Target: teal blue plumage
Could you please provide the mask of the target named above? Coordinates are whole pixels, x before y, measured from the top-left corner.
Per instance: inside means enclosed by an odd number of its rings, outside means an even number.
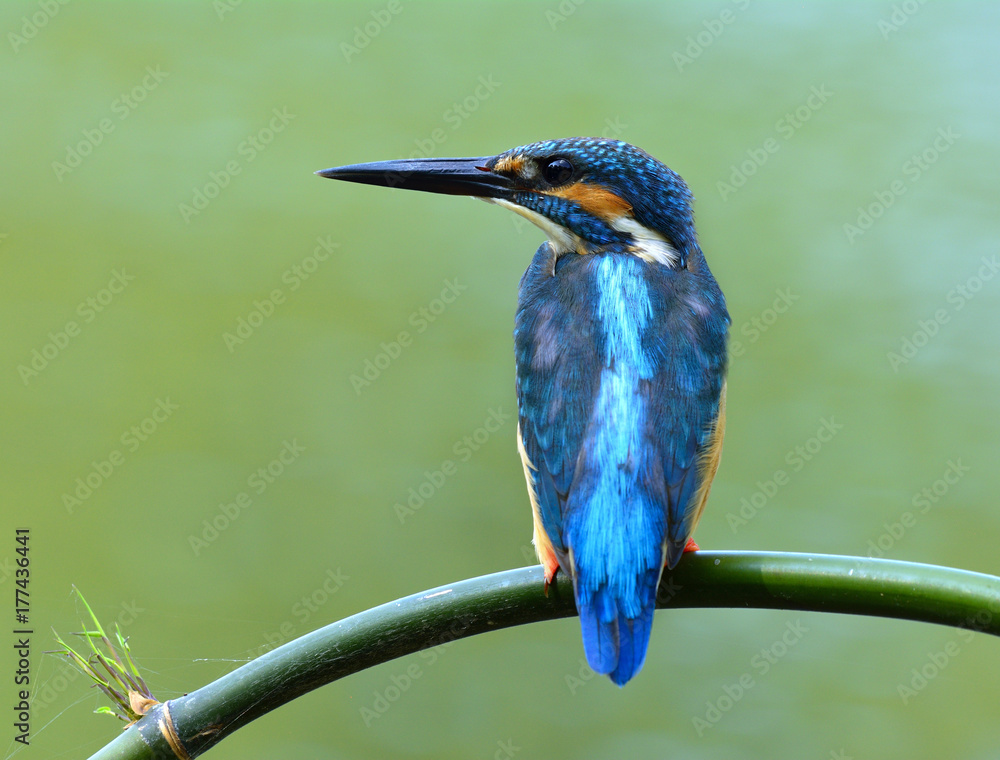
[[[729,318],[723,296],[697,243],[689,189],[677,174],[642,150],[621,141],[596,138],[570,138],[523,145],[492,157],[465,159],[431,158],[358,164],[319,172],[336,179],[439,193],[473,195],[507,207],[539,225],[550,237],[537,251],[521,281],[515,327],[516,381],[519,410],[519,441],[534,517],[536,546],[549,584],[557,568],[571,577],[589,666],[621,686],[640,670],[646,657],[661,572],[681,559],[704,505],[722,450]]]
[[[554,251],[544,243],[522,279],[515,333],[520,428],[526,455],[536,469],[535,482],[542,523],[563,568],[571,572],[590,667],[623,685],[642,667],[649,638],[657,587],[664,562],[674,567],[690,534],[694,493],[701,484],[697,463],[717,418],[725,366],[725,343],[728,320],[720,291],[694,250],[691,271],[676,272],[627,254],[563,255],[553,267]],[[706,317],[697,320],[690,298],[705,306]]]

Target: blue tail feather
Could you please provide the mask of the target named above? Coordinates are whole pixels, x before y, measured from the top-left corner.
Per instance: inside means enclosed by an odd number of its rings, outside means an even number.
[[[585,601],[577,590],[577,604],[580,617],[584,647],[589,666],[597,673],[608,675],[615,684],[622,686],[638,673],[644,663],[648,646],[655,607],[656,593],[659,577],[659,571],[647,571],[639,581],[635,593],[639,598],[639,613],[631,619],[619,611],[625,607],[624,600],[615,599],[607,586],[602,586]]]
[[[637,619],[628,620],[622,616],[619,617],[619,654],[617,667],[609,674],[612,681],[621,687],[637,674],[644,664],[649,642],[653,618],[654,608],[645,609]]]
[[[604,588],[595,594],[591,604],[583,603],[578,599],[578,611],[580,616],[584,649],[590,667],[597,673],[610,674],[616,666],[619,658],[619,637],[618,620],[616,610],[612,609],[612,615],[608,614],[609,596]]]

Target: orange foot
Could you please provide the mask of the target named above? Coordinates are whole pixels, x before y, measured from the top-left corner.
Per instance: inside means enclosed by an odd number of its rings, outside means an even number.
[[[558,562],[554,554],[552,554],[545,557],[543,562],[544,576],[544,592],[547,597],[548,595],[548,591],[549,587],[553,581],[555,576],[559,569]]]
[[[684,548],[683,553],[696,552],[700,550],[700,548],[693,538],[689,538]]]

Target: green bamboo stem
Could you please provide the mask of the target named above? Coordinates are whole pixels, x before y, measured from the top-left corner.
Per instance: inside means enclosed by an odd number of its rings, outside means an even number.
[[[91,760],[185,757],[169,747],[167,726],[172,722],[177,740],[189,757],[196,757],[247,723],[313,689],[372,666],[460,638],[512,626],[575,615],[571,584],[560,575],[545,597],[540,566],[495,573],[431,590],[370,609],[325,627],[279,647],[194,692],[160,705],[95,754]],[[783,553],[699,551],[684,558],[673,572],[665,573],[658,599],[658,608],[704,607],[761,608],[846,613],[906,619],[970,628],[1000,636],[1000,577],[929,565],[855,557]]]

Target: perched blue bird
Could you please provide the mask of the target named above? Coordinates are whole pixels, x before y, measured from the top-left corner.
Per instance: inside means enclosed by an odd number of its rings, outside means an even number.
[[[546,588],[559,568],[572,579],[589,667],[622,686],[640,670],[645,659],[661,573],[679,563],[702,512],[720,459],[725,421],[725,381],[729,319],[723,295],[706,262],[696,237],[689,189],[678,175],[644,151],[618,140],[575,138],[533,143],[490,157],[463,159],[417,159],[353,165],[317,172],[322,176],[361,183],[479,197],[510,209],[538,225],[547,235],[521,280],[515,330],[516,384],[519,409],[518,441],[533,513],[535,549],[545,569]]]

